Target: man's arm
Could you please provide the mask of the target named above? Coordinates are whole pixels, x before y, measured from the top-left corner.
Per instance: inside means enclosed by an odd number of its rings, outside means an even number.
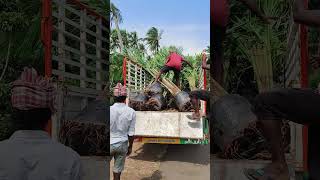
[[[132,116],[131,124],[130,125],[128,135],[129,143],[127,156],[129,156],[131,154],[132,150],[132,148],[134,140],[135,127],[136,119],[136,113],[134,112]]]
[[[170,58],[170,56],[168,56],[166,61],[165,64],[167,64],[169,62]]]
[[[293,12],[293,17],[295,22],[302,24],[304,24],[310,26],[316,26],[316,27],[320,26],[320,10],[309,10],[304,8],[304,0],[295,0]]]
[[[210,70],[210,64],[207,64],[206,60],[203,60],[202,63],[202,68],[208,70]]]
[[[192,69],[193,67],[191,63],[183,59],[183,62],[187,63]]]
[[[255,0],[238,0],[241,1],[243,3],[252,11],[259,17],[264,21],[268,23],[269,23],[269,19],[268,18],[259,8]]]

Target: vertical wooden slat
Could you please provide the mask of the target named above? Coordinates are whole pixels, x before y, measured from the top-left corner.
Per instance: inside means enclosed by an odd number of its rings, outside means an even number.
[[[137,83],[138,78],[138,74],[136,73],[138,73],[138,69],[137,65],[134,65],[135,69],[135,73],[134,71],[135,75],[135,81],[134,79],[135,85],[135,90],[139,89],[138,88],[138,81]]]
[[[102,43],[100,39],[101,38],[96,38],[96,47],[97,45],[96,54],[97,58],[101,60],[102,61],[101,55],[101,51],[100,49],[102,45]],[[96,27],[96,32],[98,36],[102,36],[102,21],[101,17],[98,21],[98,25]],[[101,70],[101,63],[100,61],[96,61],[96,69]],[[101,79],[101,73],[97,71],[96,72],[96,78],[99,82]],[[98,90],[102,90],[102,84],[98,83],[96,85],[96,89]]]
[[[86,27],[86,23],[84,19],[84,16],[86,16],[86,11],[85,9],[81,11],[80,22],[80,28],[81,26],[80,33],[80,51],[81,53],[80,58],[80,62],[82,65],[86,65],[86,57],[84,55],[86,52],[86,43],[85,45],[86,37],[86,32],[84,31]],[[86,69],[84,67],[80,67],[80,76],[84,78],[86,78]],[[80,87],[85,88],[86,86],[86,82],[84,80],[80,80]]]
[[[61,19],[65,17],[65,7],[64,9],[65,4],[65,0],[62,0],[60,1],[62,5],[59,6],[58,11],[59,16],[58,25],[59,29],[63,30],[58,32],[58,45],[59,43],[58,52],[58,57],[61,59],[65,59],[66,57],[66,53],[63,47],[65,43],[65,38],[63,33],[65,30],[65,22]],[[58,64],[58,69],[61,71],[65,72],[65,64],[63,62],[59,61]],[[58,76],[59,80],[63,81],[64,79],[64,77],[62,76]]]
[[[132,81],[131,74],[131,63],[132,62],[128,61],[128,67],[127,65],[128,69],[128,72],[127,70],[128,74],[128,85],[130,88],[131,84],[131,79]]]
[[[143,87],[142,79],[142,75],[143,71],[142,73],[142,68],[140,68],[140,91]]]
[[[146,86],[146,74],[144,70],[144,89]]]
[[[81,12],[80,21],[80,28],[81,26],[80,33],[80,54],[81,52],[80,58],[80,62],[82,65],[86,65],[86,55],[85,57],[86,51],[86,43],[85,45],[86,37],[86,32],[84,31],[86,27],[85,16],[87,15],[86,10],[87,9],[83,9]],[[87,97],[83,97],[81,103],[81,110],[85,108],[86,107],[88,102],[88,98]],[[84,67],[80,67],[80,75],[82,78],[86,78],[87,76],[86,70]],[[82,80],[80,80],[80,87],[82,88],[86,88],[86,81]]]

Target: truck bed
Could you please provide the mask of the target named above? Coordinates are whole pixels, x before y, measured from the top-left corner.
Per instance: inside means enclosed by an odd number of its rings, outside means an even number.
[[[137,111],[136,118],[135,136],[144,137],[176,138],[197,139],[204,139],[203,126],[203,120],[196,122],[198,121],[189,120],[186,116],[193,113],[189,112],[171,112],[149,111]]]

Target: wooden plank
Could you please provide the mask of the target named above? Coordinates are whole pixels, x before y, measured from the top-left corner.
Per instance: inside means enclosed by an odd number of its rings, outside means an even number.
[[[132,78],[131,77],[131,70],[130,65],[131,67],[131,61],[127,61],[127,64],[129,68],[127,71],[128,73],[127,72],[128,80],[128,84],[131,85]]]
[[[65,40],[64,35],[62,32],[59,32],[58,35],[58,43],[63,44],[65,44]],[[65,50],[63,48],[59,47],[58,48],[58,54],[59,58],[65,58],[66,54],[65,55]],[[58,9],[59,16],[63,17],[65,15],[65,11],[63,7],[61,6],[59,6]],[[58,62],[58,68],[59,70],[64,72],[65,70],[65,64],[62,62]],[[63,21],[59,21],[58,23],[58,27],[63,30],[65,29],[65,25]],[[61,82],[62,81],[64,80],[63,76],[58,76],[58,78]],[[61,2],[65,2],[65,0],[61,0]]]
[[[70,25],[74,26],[74,27],[86,32],[87,33],[105,42],[108,42],[108,40],[101,35],[103,34],[99,35],[95,33],[97,32],[94,32],[86,28],[86,26],[82,27],[78,24],[75,22],[71,20],[66,17],[58,15],[57,13],[53,13],[53,16],[69,24]]]
[[[81,13],[76,9],[71,6],[72,5],[66,4],[66,3],[59,0],[53,0],[53,2],[57,4],[59,6],[71,12],[80,17],[81,15]],[[84,19],[85,21],[90,23],[94,25],[98,25],[99,24],[98,19],[94,18],[91,18],[87,13],[84,17]],[[104,28],[103,26],[103,30],[108,31],[108,28]],[[108,40],[106,39],[105,39],[106,41]],[[57,14],[52,14],[55,15]],[[79,26],[78,24],[77,26]]]
[[[108,65],[108,62],[103,59],[99,59],[95,56],[87,54],[88,53],[83,54],[77,49],[71,47],[63,44],[59,44],[58,42],[53,40],[52,43],[53,46],[59,47],[63,48],[63,49],[71,52],[75,54],[77,54],[81,56],[82,55],[86,56],[88,58],[92,59],[96,61],[98,61],[107,65]]]
[[[135,70],[134,71],[135,75],[134,78],[135,86],[135,90],[139,89],[138,88],[138,84],[137,79],[138,79],[137,74],[137,66],[135,66]]]
[[[55,30],[59,33],[63,33],[63,34],[73,38],[73,39],[78,40],[79,40],[80,43],[80,37],[77,36],[69,32],[63,30],[56,26],[53,26],[54,30]]]
[[[96,44],[94,44],[90,42],[85,39],[86,40],[79,39],[81,38],[69,32],[65,31],[61,29],[56,26],[53,26],[56,31],[61,32],[64,34],[69,36],[70,37],[71,37],[76,40],[79,40],[80,44],[82,42],[86,43],[86,44],[91,46],[97,49],[106,53],[107,53],[109,52],[105,49],[101,47],[97,47]]]
[[[101,59],[101,53],[100,51],[102,44],[101,40],[97,39],[96,42],[97,51],[96,49],[96,55],[98,59]],[[102,22],[100,18],[96,29],[97,32],[96,33],[100,36],[102,33],[101,29],[102,23]],[[100,62],[98,60],[96,63],[96,69],[97,69],[101,70],[102,66]],[[98,72],[96,72],[96,79],[99,81],[101,81],[102,78],[100,73]],[[98,83],[96,85],[96,89],[98,90],[102,90],[102,85]]]
[[[61,0],[52,0],[53,2],[62,7],[65,9],[66,9],[71,12],[79,16],[80,18],[80,12],[77,10],[73,8],[71,7],[73,6],[68,5],[65,3],[61,2]]]
[[[85,65],[75,61],[67,59],[62,59],[57,56],[52,56],[52,59],[55,61],[63,62],[64,64],[68,64],[73,66],[80,67],[93,71],[103,73],[107,73],[107,71],[103,71],[102,69],[97,69],[87,65]]]
[[[75,86],[68,86],[68,90],[72,92],[76,92],[78,93],[92,95],[98,95],[99,93],[99,91],[94,89],[87,88],[83,88]]]
[[[73,74],[66,72],[61,71],[53,69],[52,72],[53,74],[57,75],[61,75],[61,76],[70,78],[80,80],[84,80],[88,82],[96,83],[100,83],[104,85],[106,84],[106,83],[102,81],[98,81],[94,79],[82,77],[79,75]]]
[[[80,24],[77,23],[71,20],[64,16],[62,16],[56,13],[53,13],[53,16],[57,18],[58,18],[59,21],[62,21],[78,29],[82,29],[81,28]]]

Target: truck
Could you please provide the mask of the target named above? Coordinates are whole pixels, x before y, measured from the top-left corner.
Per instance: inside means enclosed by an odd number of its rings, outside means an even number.
[[[179,112],[157,111],[136,111],[136,117],[135,136],[137,140],[143,143],[168,144],[209,144],[209,126],[207,118],[203,118],[198,122],[192,121],[187,118],[187,115],[191,115],[193,112]],[[135,62],[125,57],[123,61],[123,79],[127,87],[129,93],[127,94],[131,94],[134,92],[143,91],[149,83],[146,82],[154,77],[155,73],[145,70],[142,66]],[[201,76],[204,80],[201,84],[202,88],[206,88],[206,75],[204,70]],[[205,108],[205,102],[201,102],[202,112]]]

